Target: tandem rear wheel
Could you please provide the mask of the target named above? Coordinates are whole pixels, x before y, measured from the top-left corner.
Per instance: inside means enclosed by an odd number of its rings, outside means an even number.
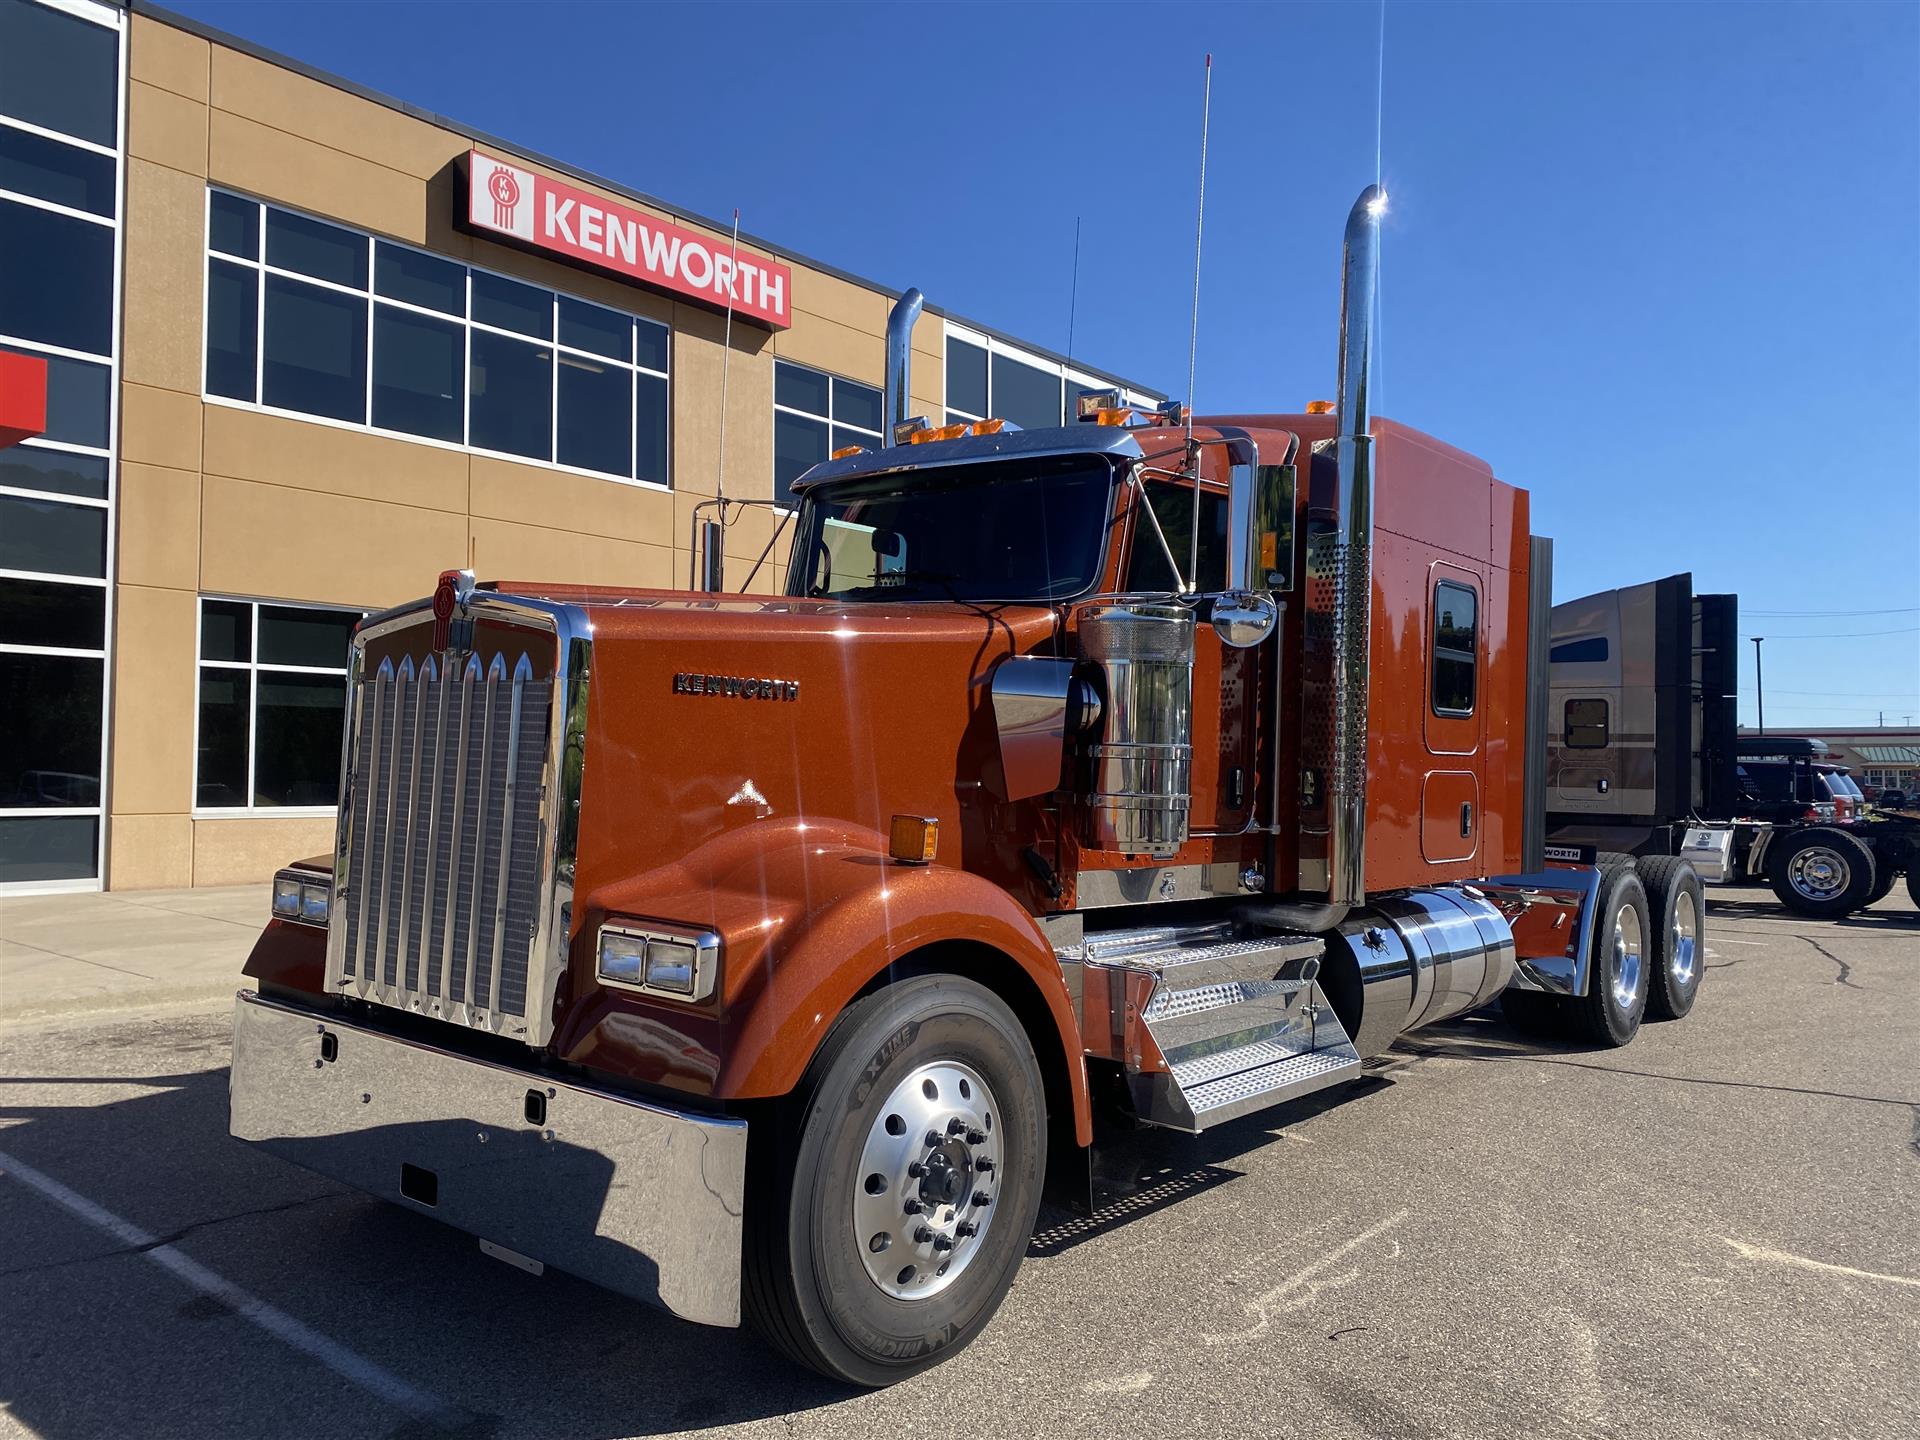
[[[754,1330],[788,1357],[836,1380],[869,1388],[889,1385],[924,1370],[968,1342],[986,1326],[1012,1283],[1033,1231],[1045,1175],[1047,1135],[1040,1068],[1023,1028],[1003,1001],[980,985],[952,975],[927,975],[892,984],[855,1002],[839,1019],[777,1123],[762,1128],[753,1156],[744,1249],[743,1310]]]
[[[1568,1033],[1590,1043],[1615,1049],[1632,1042],[1648,1009],[1657,957],[1647,890],[1629,857],[1604,857],[1613,863],[1602,863],[1589,956],[1588,988],[1583,996],[1556,996],[1534,991],[1507,990],[1502,997],[1503,1016],[1516,1028],[1531,1034]],[[1698,984],[1697,967],[1684,994],[1689,1008]],[[1697,921],[1693,933],[1697,944]]]

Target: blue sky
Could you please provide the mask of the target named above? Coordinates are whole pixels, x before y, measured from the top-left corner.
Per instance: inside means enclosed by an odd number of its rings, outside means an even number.
[[[1769,727],[1920,722],[1920,8],[1910,4],[1388,4],[1381,161],[1392,204],[1383,241],[1380,410],[1487,458],[1502,477],[1532,490],[1535,531],[1555,536],[1559,598],[1692,569],[1697,590],[1740,593],[1744,635],[1765,634]],[[1349,204],[1375,173],[1376,5],[687,6],[177,2],[177,9],[266,46],[712,216],[741,207],[744,229],[1056,349],[1066,349],[1074,224],[1083,225],[1074,354],[1175,394],[1185,386],[1202,57],[1215,54],[1197,387],[1203,409],[1289,409],[1334,392],[1339,231]],[[1753,719],[1752,645],[1742,659],[1743,718]]]

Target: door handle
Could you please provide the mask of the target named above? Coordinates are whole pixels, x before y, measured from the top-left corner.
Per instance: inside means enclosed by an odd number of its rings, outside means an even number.
[[[1462,838],[1470,837],[1472,833],[1472,802],[1462,802],[1460,810],[1460,834]]]

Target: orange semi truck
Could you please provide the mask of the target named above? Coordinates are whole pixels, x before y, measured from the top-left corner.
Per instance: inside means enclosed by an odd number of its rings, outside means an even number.
[[[1089,396],[1077,426],[1025,432],[993,421],[935,428],[904,415],[912,291],[888,327],[888,446],[839,454],[802,478],[784,596],[442,579],[433,597],[369,618],[353,638],[336,852],[282,871],[235,1016],[231,1130],[287,1159],[478,1235],[484,1250],[533,1270],[551,1264],[709,1325],[751,1324],[791,1357],[853,1384],[884,1385],[938,1362],[986,1326],[1016,1274],[1045,1188],[1086,1202],[1096,1109],[1188,1133],[1349,1080],[1399,1035],[1503,998],[1510,1018],[1620,1046],[1648,1014],[1684,1015],[1699,985],[1700,919],[1620,865],[1551,857],[1543,843],[1550,543],[1529,535],[1528,498],[1470,455],[1369,413],[1367,390],[1378,194],[1367,191],[1346,226],[1339,401],[1304,413],[1201,418]]]

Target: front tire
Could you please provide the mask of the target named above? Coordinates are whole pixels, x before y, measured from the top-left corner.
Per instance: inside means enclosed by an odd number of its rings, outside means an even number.
[[[1595,1044],[1611,1048],[1623,1047],[1634,1039],[1646,1008],[1650,981],[1649,924],[1647,892],[1632,866],[1602,869],[1586,993],[1571,1004],[1569,1013],[1579,1033]]]
[[[1768,879],[1781,904],[1795,913],[1814,918],[1841,918],[1864,906],[1877,880],[1872,852],[1859,839],[1839,829],[1817,826],[1793,833],[1785,844],[1768,855]]]
[[[1046,1167],[1047,1129],[1039,1064],[1021,1024],[1001,999],[977,984],[949,974],[903,980],[860,999],[843,1014],[755,1157],[757,1208],[748,1215],[743,1293],[747,1321],[770,1343],[796,1361],[848,1384],[879,1388],[906,1378],[955,1353],[986,1326],[1012,1283],[1032,1233]]]
[[[1638,870],[1647,893],[1651,925],[1652,960],[1646,1014],[1657,1019],[1682,1019],[1694,1005],[1704,973],[1704,892],[1698,874],[1688,862],[1677,857],[1660,856],[1643,859]]]

